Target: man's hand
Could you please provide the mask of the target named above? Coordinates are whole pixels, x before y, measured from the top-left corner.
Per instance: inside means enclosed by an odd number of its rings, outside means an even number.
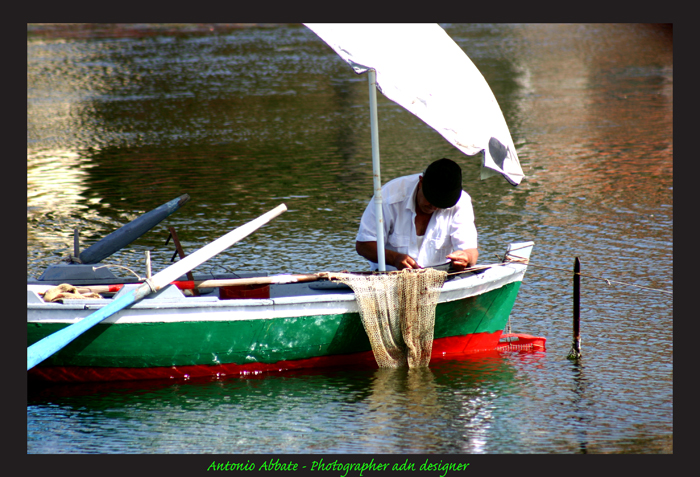
[[[406,268],[413,269],[418,269],[422,268],[413,258],[408,255],[396,253],[394,253],[393,261],[391,262],[393,266],[397,268],[397,270],[401,270]]]
[[[400,270],[406,268],[411,268],[416,269],[421,268],[413,258],[408,255],[399,253],[391,250],[385,249],[385,263],[391,265]],[[376,263],[378,262],[377,249],[377,242],[358,242],[356,244],[356,251],[363,257],[371,261]]]
[[[461,271],[472,266],[476,265],[478,253],[477,249],[466,249],[464,250],[458,250],[447,256],[452,262],[452,267],[457,271]]]

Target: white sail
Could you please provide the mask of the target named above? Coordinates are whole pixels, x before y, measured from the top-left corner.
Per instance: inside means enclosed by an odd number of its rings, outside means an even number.
[[[371,69],[376,70],[377,86],[384,95],[420,118],[464,154],[472,155],[484,150],[481,179],[500,173],[513,185],[519,184],[524,176],[507,124],[495,97],[483,76],[464,52],[438,24],[320,24],[304,24],[313,31],[359,74]]]

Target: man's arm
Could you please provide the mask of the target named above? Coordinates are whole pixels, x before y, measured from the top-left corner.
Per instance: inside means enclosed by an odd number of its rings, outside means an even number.
[[[385,249],[385,262],[388,264],[393,266],[399,270],[406,268],[411,268],[416,269],[421,268],[413,258],[408,255],[399,253],[392,250]],[[377,241],[364,241],[366,242],[356,241],[356,250],[359,255],[373,262],[378,263],[377,245]]]

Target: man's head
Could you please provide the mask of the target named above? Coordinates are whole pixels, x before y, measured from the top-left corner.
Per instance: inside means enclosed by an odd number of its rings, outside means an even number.
[[[449,208],[454,206],[458,201],[461,195],[462,189],[462,175],[460,166],[450,159],[442,158],[430,164],[423,175],[422,180],[422,192],[426,199],[434,206],[438,208]]]

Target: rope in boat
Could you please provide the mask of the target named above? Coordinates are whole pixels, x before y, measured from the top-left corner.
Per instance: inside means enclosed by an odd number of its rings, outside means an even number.
[[[129,268],[124,266],[113,264],[109,264],[98,267],[93,267],[94,271],[102,268],[111,267],[115,267],[124,269],[130,272],[137,277],[137,279],[141,281],[145,280],[145,278],[141,277],[135,272]]]

